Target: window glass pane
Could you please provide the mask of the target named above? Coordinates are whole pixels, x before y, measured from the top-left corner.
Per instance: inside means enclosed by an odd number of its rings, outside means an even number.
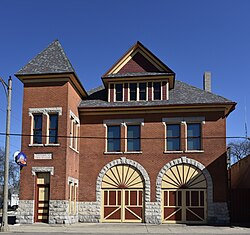
[[[49,117],[50,121],[49,134],[49,143],[57,143],[58,141],[58,114],[50,114]]]
[[[123,85],[121,84],[117,84],[115,85],[116,91],[116,101],[122,101],[123,99]]]
[[[33,135],[33,143],[36,144],[41,144],[42,142],[42,114],[35,114],[34,117]]]
[[[138,125],[131,125],[127,126],[127,151],[140,151],[140,126]]]
[[[167,150],[170,151],[175,151],[180,150],[180,125],[178,124],[168,124],[167,127]]]
[[[120,150],[120,126],[108,126],[108,133],[107,133],[108,135],[107,140],[108,144],[107,149],[108,152],[119,152]]]
[[[142,100],[146,100],[146,83],[139,83],[139,99]]]
[[[135,101],[137,100],[137,84],[135,83],[130,83],[129,87],[130,89],[130,100]]]
[[[200,123],[195,123],[191,124],[187,124],[187,140],[188,150],[200,150],[201,148],[201,127]]]
[[[160,100],[161,98],[161,83],[159,82],[155,82],[153,83],[154,91],[154,100]]]

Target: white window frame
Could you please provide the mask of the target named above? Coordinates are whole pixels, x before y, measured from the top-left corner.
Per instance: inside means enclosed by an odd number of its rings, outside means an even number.
[[[71,215],[76,215],[77,209],[77,199],[76,201],[77,194],[77,190],[79,183],[78,179],[76,179],[72,177],[68,177],[69,193],[69,197],[68,201],[69,199],[68,213]],[[73,186],[73,190],[72,189]],[[73,195],[72,194],[73,191]]]
[[[125,97],[124,92],[125,92],[124,83],[122,82],[118,82],[114,83],[111,84],[114,84],[114,102],[124,102],[124,95]],[[122,101],[117,101],[116,98],[116,86],[117,84],[121,84],[122,86],[122,93],[123,91],[122,97]]]
[[[134,154],[142,153],[142,148],[141,151],[129,152],[127,150],[127,125],[139,125],[144,126],[144,119],[112,119],[110,120],[105,120],[103,121],[103,125],[105,129],[105,149],[104,154],[124,154],[122,153],[130,154]],[[107,134],[108,130],[108,126],[120,126],[121,130],[121,135],[123,126],[125,129],[125,151],[122,151],[122,148],[121,151],[119,152],[107,152],[108,144],[107,138],[108,138]],[[122,135],[121,137],[121,141],[123,139]],[[143,147],[141,146],[140,146],[141,148]],[[141,132],[140,135],[141,137]],[[120,146],[122,147],[122,145]]]
[[[191,153],[202,153],[204,152],[203,147],[203,141],[202,139],[203,133],[202,129],[204,124],[205,124],[205,117],[201,116],[197,116],[199,117],[185,117],[167,118],[162,118],[162,122],[165,130],[164,153],[184,153],[182,152]],[[182,139],[183,135],[181,126],[184,125],[184,133],[185,143],[183,147],[181,144],[181,148],[180,151],[168,151],[167,148],[167,124],[178,124],[182,125],[179,127],[181,128],[180,133],[180,139]],[[188,150],[187,147],[187,123],[200,123],[201,125],[201,150]]]
[[[80,132],[80,121],[78,117],[70,110],[70,116],[69,114],[70,120],[70,143],[69,147],[76,152],[79,153],[78,143],[78,139]]]
[[[49,114],[53,114],[58,113],[58,116],[61,116],[62,114],[62,107],[52,107],[48,108],[29,108],[29,115],[31,118],[31,129],[30,143],[29,145],[30,147],[35,146],[60,146],[60,144],[59,143],[55,144],[50,144],[49,141]],[[46,140],[45,144],[34,144],[33,139],[33,132],[34,118],[34,114],[41,114],[46,116]]]

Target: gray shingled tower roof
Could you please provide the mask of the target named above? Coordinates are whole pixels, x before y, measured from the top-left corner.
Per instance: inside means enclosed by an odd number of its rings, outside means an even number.
[[[71,72],[75,73],[75,71],[69,60],[66,55],[59,41],[55,39],[55,41],[51,43],[48,47],[41,52],[27,64],[15,74],[18,75],[30,75],[35,74],[33,75],[45,74],[66,73]]]

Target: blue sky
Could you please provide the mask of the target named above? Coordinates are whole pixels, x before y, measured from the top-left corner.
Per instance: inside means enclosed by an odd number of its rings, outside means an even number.
[[[228,117],[227,128],[227,136],[245,136],[244,126],[245,120],[245,102],[247,111],[247,121],[250,126],[250,105],[248,96],[250,84],[249,70],[250,58],[250,1],[244,0],[237,1],[225,0],[216,1],[194,0],[185,1],[175,0],[150,0],[128,0],[124,1],[110,0],[74,0],[70,1],[62,0],[45,0],[41,1],[27,0],[1,0],[0,5],[0,76],[7,81],[9,75],[13,75],[13,91],[11,129],[11,133],[21,133],[22,97],[22,84],[13,74],[56,39],[60,41],[84,86],[88,90],[101,84],[101,77],[136,41],[140,41],[176,73],[176,79],[186,82],[202,89],[202,78],[204,71],[212,71],[212,91],[238,103],[235,111]],[[0,132],[5,132],[6,101],[3,89],[0,86]],[[20,137],[11,137],[11,153],[20,148]],[[0,136],[0,146],[4,146],[5,137]]]

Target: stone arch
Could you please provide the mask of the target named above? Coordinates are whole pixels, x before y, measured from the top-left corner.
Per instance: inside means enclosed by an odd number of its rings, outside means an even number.
[[[147,204],[147,202],[150,202],[150,180],[149,176],[147,172],[143,166],[137,162],[133,160],[125,158],[126,157],[121,157],[120,159],[116,159],[110,162],[103,167],[99,174],[97,178],[96,185],[96,196],[97,202],[101,209],[101,190],[102,180],[107,171],[114,166],[119,165],[125,164],[126,165],[132,166],[138,170],[142,175],[144,179],[144,188],[145,186],[144,192],[145,208]]]
[[[161,186],[163,177],[166,172],[173,166],[185,163],[185,164],[189,164],[194,166],[201,170],[204,175],[206,179],[207,185],[207,203],[208,215],[208,219],[209,221],[209,217],[213,214],[213,185],[212,178],[209,172],[204,165],[197,161],[193,159],[183,156],[181,157],[173,160],[169,162],[164,166],[163,166],[158,175],[156,181],[156,201],[161,204],[162,202],[162,193]]]

